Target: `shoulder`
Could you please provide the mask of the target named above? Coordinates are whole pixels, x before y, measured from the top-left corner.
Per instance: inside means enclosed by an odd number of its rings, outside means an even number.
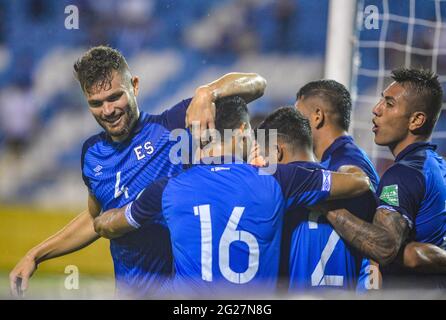
[[[85,140],[82,146],[82,151],[81,156],[82,168],[87,154],[89,150],[106,139],[105,132],[101,132],[101,133],[96,134]]]
[[[84,141],[82,148],[82,152],[83,154],[91,147],[104,140],[105,138],[105,133],[103,132],[101,132],[90,137]]]
[[[404,163],[396,163],[389,168],[382,176],[379,189],[383,192],[385,188],[396,187],[400,190],[404,190],[407,192],[417,194],[424,193],[425,183],[425,178],[423,173],[415,167],[409,166]]]
[[[184,122],[186,114],[187,109],[192,99],[190,98],[181,101],[166,110],[160,114],[145,114],[144,125],[151,124],[158,124],[164,127],[169,130],[173,130],[179,128],[184,128],[185,126]]]

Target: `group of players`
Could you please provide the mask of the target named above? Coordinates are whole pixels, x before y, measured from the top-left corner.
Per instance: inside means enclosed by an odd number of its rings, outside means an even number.
[[[184,100],[158,116],[139,111],[137,100],[139,79],[131,74],[124,57],[116,49],[100,46],[89,50],[74,64],[75,73],[93,115],[104,131],[85,141],[82,151],[82,175],[89,192],[87,209],[60,231],[28,252],[10,274],[11,291],[15,295],[27,289],[29,280],[40,262],[84,248],[102,236],[110,239],[118,297],[150,298],[172,296],[189,297],[270,295],[277,292],[324,292],[330,289],[359,290],[386,288],[446,288],[446,164],[428,141],[439,116],[442,102],[442,89],[436,75],[427,71],[411,69],[394,70],[393,80],[373,109],[373,129],[376,144],[388,146],[396,161],[379,179],[371,161],[348,134],[351,109],[350,94],[343,85],[331,80],[321,80],[308,83],[298,91],[295,106],[276,109],[256,128],[265,134],[267,143],[256,145],[254,137],[243,133],[251,130],[247,104],[263,95],[267,82],[257,74],[230,73],[211,83],[198,88],[193,98]],[[230,139],[217,139],[208,144],[206,153],[196,165],[188,166],[170,160],[175,143],[170,137],[172,130],[191,127],[196,122],[200,130],[211,129],[222,135],[227,128],[234,132]],[[248,165],[246,150],[256,150],[256,158]],[[274,173],[268,173],[264,165],[276,164]]]

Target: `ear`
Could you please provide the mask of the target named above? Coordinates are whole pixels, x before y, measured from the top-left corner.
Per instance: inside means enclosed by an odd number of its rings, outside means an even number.
[[[131,79],[131,81],[133,89],[134,95],[137,96],[139,91],[139,77],[137,76],[133,76]]]
[[[284,150],[283,146],[279,143],[277,145],[277,162],[280,163],[281,163],[284,157]]]
[[[325,118],[325,114],[324,110],[320,107],[316,107],[314,112],[312,116],[313,118],[313,122],[316,129],[320,129],[324,124]]]
[[[426,122],[427,121],[427,117],[425,113],[420,111],[417,111],[412,114],[409,120],[409,129],[411,132],[416,131],[422,127]]]

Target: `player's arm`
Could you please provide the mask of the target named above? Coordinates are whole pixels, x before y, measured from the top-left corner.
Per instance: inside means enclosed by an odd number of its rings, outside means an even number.
[[[281,186],[284,195],[287,200],[288,206],[301,205],[309,207],[314,206],[326,200],[356,197],[370,190],[370,180],[363,172],[351,173],[345,173],[333,172],[326,170],[311,170],[295,165],[291,164],[289,165],[278,165],[274,175]]]
[[[405,246],[403,256],[403,263],[404,267],[408,268],[421,273],[435,273],[446,274],[446,251],[435,245],[428,243],[410,242]]]
[[[120,237],[127,233],[136,229],[134,226],[130,225],[126,218],[125,212],[128,206],[123,207],[118,209],[112,209],[107,211],[100,216],[94,219],[94,228],[97,234],[105,238],[112,239]]]
[[[266,87],[266,80],[258,74],[252,73],[229,73],[208,84],[201,86],[196,89],[195,94],[186,112],[186,127],[190,127],[194,121],[200,123],[201,131],[207,128],[214,129],[215,127],[214,120],[215,122],[215,101],[221,98],[231,96],[237,95],[243,98],[248,103],[262,96]]]
[[[374,260],[381,265],[384,266],[394,261],[407,238],[409,233],[409,225],[406,219],[398,212],[381,207],[377,209],[373,223],[369,223],[360,219],[345,209],[338,209],[327,212],[326,217],[339,235],[346,241],[366,256]]]
[[[11,293],[15,296],[19,296],[20,291],[27,291],[29,279],[33,274],[37,268],[38,264],[46,260],[65,255],[78,250],[87,246],[99,238],[94,229],[93,225],[94,217],[98,215],[101,210],[100,206],[94,196],[89,195],[88,202],[88,209],[82,212],[62,229],[55,234],[28,251],[11,272],[9,276]]]
[[[351,173],[331,172],[331,185],[329,197],[328,196],[327,200],[331,200],[349,198],[353,198],[361,195],[367,192],[370,192],[370,180],[366,174],[362,170]]]
[[[162,217],[162,196],[164,189],[167,184],[168,178],[163,178],[154,182],[146,188],[136,200],[121,208],[108,210],[94,220],[94,229],[100,236],[111,239],[119,237],[138,228],[144,223],[149,222],[153,222]]]

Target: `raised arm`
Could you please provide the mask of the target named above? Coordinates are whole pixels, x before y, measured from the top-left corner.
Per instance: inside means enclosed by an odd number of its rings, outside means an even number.
[[[28,287],[29,279],[37,269],[38,264],[46,260],[65,255],[83,248],[87,246],[99,238],[97,234],[94,230],[93,223],[94,217],[98,215],[101,210],[99,204],[93,196],[89,195],[88,200],[88,209],[82,212],[62,229],[47,239],[28,251],[22,259],[18,263],[11,272],[9,276],[10,282],[10,290],[12,295],[16,297],[20,296],[20,293],[26,291]]]
[[[195,94],[186,112],[186,127],[191,127],[193,122],[199,122],[202,131],[208,128],[211,129],[215,128],[214,122],[215,118],[215,107],[214,103],[217,99],[225,97],[237,95],[242,97],[248,103],[262,96],[266,87],[266,80],[258,74],[252,73],[229,73],[208,84],[201,86],[196,89]]]
[[[446,274],[446,251],[435,245],[428,243],[411,242],[404,247],[403,263],[404,267],[408,268],[421,273],[433,273]]]

